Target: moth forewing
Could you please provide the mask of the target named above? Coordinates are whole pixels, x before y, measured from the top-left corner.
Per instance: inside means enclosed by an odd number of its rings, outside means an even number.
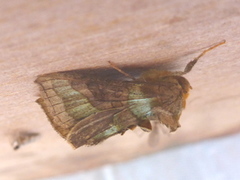
[[[67,71],[41,75],[35,80],[40,86],[40,97],[37,101],[42,107],[46,114],[54,129],[75,148],[85,145],[95,145],[116,134],[122,134],[129,129],[134,129],[137,125],[145,131],[152,131],[151,119],[157,121],[170,129],[170,131],[175,131],[180,125],[179,120],[182,110],[185,106],[189,91],[191,88],[190,83],[182,76],[190,71],[199,59],[199,58],[212,49],[226,42],[222,41],[212,46],[203,52],[196,58],[187,64],[185,70],[173,72],[167,71],[162,71],[155,69],[151,69],[141,74],[140,77],[135,77],[119,68],[115,64],[110,63],[112,69],[91,69]]]

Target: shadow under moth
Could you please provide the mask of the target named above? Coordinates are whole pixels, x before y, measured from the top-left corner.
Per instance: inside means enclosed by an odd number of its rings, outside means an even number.
[[[191,87],[187,79],[182,76],[190,71],[202,55],[220,45],[225,43],[225,40],[211,46],[205,50],[196,58],[188,63],[183,71],[178,71],[174,72],[168,71],[161,71],[157,69],[151,69],[144,72],[137,77],[133,76],[122,68],[118,68],[115,64],[109,62],[112,68],[110,69],[88,69],[76,70],[52,73],[38,76],[36,80],[40,87],[40,97],[37,101],[41,106],[45,112],[54,129],[75,148],[85,145],[95,145],[112,136],[118,134],[122,134],[129,129],[133,129],[138,126],[145,131],[152,131],[151,121],[156,121],[164,125],[169,128],[171,132],[175,131],[180,127],[179,120],[182,110],[185,106],[189,91]]]

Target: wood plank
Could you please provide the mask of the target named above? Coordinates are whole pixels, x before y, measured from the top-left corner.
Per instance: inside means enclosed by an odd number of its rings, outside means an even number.
[[[240,56],[239,52],[240,34],[240,18],[239,9],[240,3],[233,0],[213,0],[204,2],[199,0],[192,1],[136,0],[125,0],[117,3],[113,0],[107,1],[102,0],[96,1],[63,0],[55,1],[33,1],[20,0],[16,1],[0,1],[0,8],[0,48],[0,83],[1,100],[0,123],[0,140],[1,144],[0,155],[0,179],[9,180],[22,180],[35,179],[89,169],[108,163],[120,162],[171,147],[236,132],[240,130],[240,80]],[[188,62],[198,55],[203,49],[225,38],[227,43],[205,55],[198,63],[190,73],[186,75],[193,88],[180,121],[182,127],[175,133],[169,136],[161,134],[161,142],[153,148],[148,145],[148,134],[138,135],[134,132],[128,132],[123,136],[117,135],[98,146],[90,147],[84,147],[74,150],[53,130],[44,113],[35,101],[38,97],[38,88],[34,81],[37,75],[47,73],[66,70],[109,66],[108,61],[110,60],[120,66],[134,66],[141,65],[142,67],[157,66],[161,69],[174,70],[182,70]],[[40,133],[40,137],[33,142],[14,151],[11,144],[16,134],[22,131]]]

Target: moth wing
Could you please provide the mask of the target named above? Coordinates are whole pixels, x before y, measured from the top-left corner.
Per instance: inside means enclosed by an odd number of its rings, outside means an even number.
[[[62,72],[43,75],[38,77],[36,81],[41,86],[41,98],[37,100],[44,110],[54,128],[58,133],[75,147],[78,147],[84,144],[89,145],[94,145],[115,134],[120,133],[124,133],[127,129],[131,129],[136,126],[140,126],[144,130],[150,131],[152,128],[150,122],[146,121],[139,121],[139,118],[144,117],[148,114],[154,112],[153,120],[157,119],[171,129],[171,131],[175,131],[179,126],[178,121],[181,111],[176,111],[173,109],[181,109],[181,96],[172,109],[167,106],[165,107],[161,105],[153,108],[151,104],[155,99],[157,102],[157,94],[149,91],[143,93],[141,88],[145,84],[142,82],[134,82],[101,78],[95,74],[81,73],[75,73],[75,71],[70,72]],[[148,89],[158,88],[159,87],[148,83]]]
[[[40,97],[37,101],[43,108],[55,130],[64,138],[76,148],[83,145],[94,145],[113,135],[120,133],[124,133],[127,129],[137,125],[137,118],[133,116],[131,112],[127,107],[127,85],[110,83],[95,78],[94,81],[90,78],[78,75],[77,77],[70,74],[58,73],[54,73],[41,76],[38,77],[36,81],[41,86]]]

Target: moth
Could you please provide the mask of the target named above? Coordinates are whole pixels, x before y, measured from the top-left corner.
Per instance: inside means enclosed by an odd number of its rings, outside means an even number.
[[[191,87],[189,81],[182,76],[187,74],[204,54],[220,45],[226,43],[224,40],[203,51],[198,57],[188,63],[183,71],[178,71],[174,72],[168,71],[161,71],[157,69],[151,69],[144,72],[137,77],[135,77],[125,71],[124,68],[119,68],[110,61],[111,69],[87,69],[57,72],[38,76],[35,82],[40,85],[40,97],[37,101],[42,107],[54,129],[75,148],[85,145],[89,146],[97,144],[117,134],[124,134],[127,130],[132,129],[138,126],[144,131],[152,131],[151,121],[156,121],[164,125],[169,128],[171,132],[176,131],[180,126],[179,121],[182,111],[185,107],[187,98]]]

